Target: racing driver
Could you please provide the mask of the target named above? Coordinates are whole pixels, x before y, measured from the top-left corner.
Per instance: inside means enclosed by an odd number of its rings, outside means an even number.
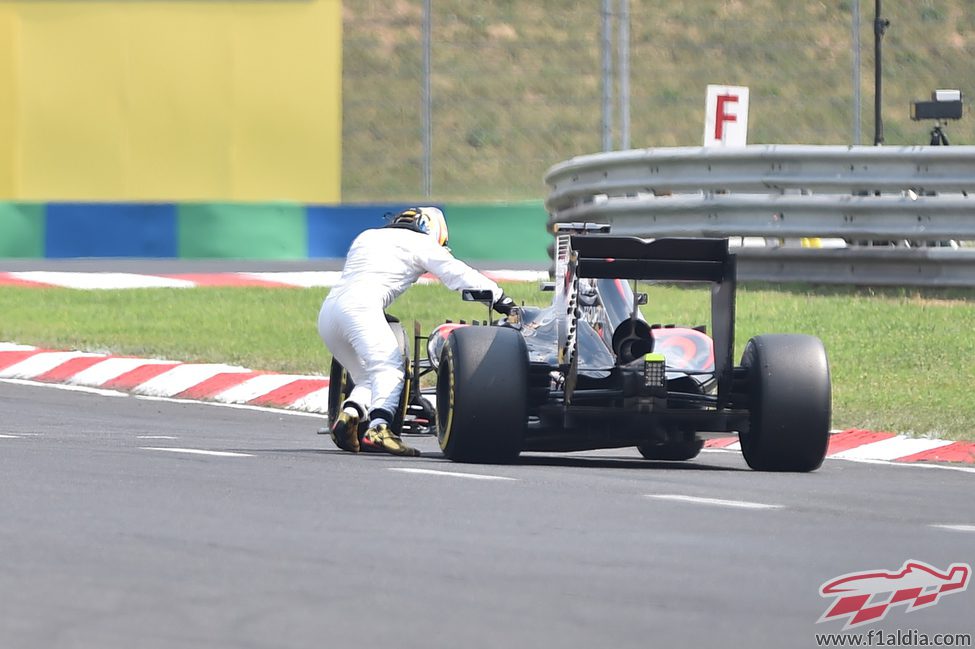
[[[332,354],[346,369],[355,385],[330,431],[334,444],[348,452],[374,451],[403,456],[419,456],[419,451],[405,444],[390,426],[404,386],[404,359],[385,317],[385,309],[423,274],[430,271],[452,290],[470,289],[491,290],[494,300],[494,310],[508,315],[515,303],[496,283],[454,257],[447,246],[448,232],[444,213],[436,207],[413,207],[400,212],[384,227],[365,230],[351,243],[341,277],[323,302],[318,319],[319,335]],[[368,415],[369,427],[360,439],[358,432],[359,422]]]

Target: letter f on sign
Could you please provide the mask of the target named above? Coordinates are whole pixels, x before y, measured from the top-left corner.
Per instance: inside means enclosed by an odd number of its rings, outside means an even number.
[[[715,125],[715,131],[714,136],[716,140],[720,141],[724,139],[724,124],[727,122],[737,122],[737,115],[726,112],[726,104],[738,104],[739,98],[734,95],[725,94],[716,96],[717,101]]]
[[[749,88],[744,86],[725,86],[710,84],[707,87],[705,119],[703,134],[704,146],[737,147],[747,146],[747,139],[749,98]]]

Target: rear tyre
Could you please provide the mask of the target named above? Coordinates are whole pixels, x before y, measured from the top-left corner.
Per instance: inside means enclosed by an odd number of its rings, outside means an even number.
[[[831,414],[831,384],[827,355],[821,341],[816,337],[804,335],[777,334],[753,337],[746,345],[741,364],[747,371],[748,402],[750,413],[750,427],[740,435],[741,448],[747,464],[754,470],[808,472],[819,468],[825,457],[828,443]]]
[[[338,360],[333,357],[330,365],[328,400],[328,421],[329,429],[333,426],[342,409],[342,405],[349,396],[355,384],[346,370]],[[399,404],[392,423],[392,428],[398,434],[401,430],[411,386],[409,340],[402,325],[397,321],[392,321],[388,323],[395,336],[404,360],[404,386],[400,396]],[[360,423],[360,434],[366,430],[368,423],[368,415]]]
[[[354,384],[343,366],[333,357],[331,363],[329,378],[328,403],[328,425],[330,429],[334,424],[342,409],[342,405],[349,395]]]
[[[461,327],[451,333],[444,347],[438,371],[437,392],[438,414],[438,439],[444,455],[453,461],[479,463],[506,463],[514,461],[521,451],[527,419],[527,394],[528,352],[523,337],[514,329],[492,327]]]

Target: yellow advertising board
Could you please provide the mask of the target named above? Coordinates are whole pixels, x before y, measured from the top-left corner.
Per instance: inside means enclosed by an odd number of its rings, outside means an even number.
[[[340,200],[341,134],[341,0],[159,0],[136,2],[74,0],[50,1],[25,0],[0,2],[0,200],[41,201],[261,201],[336,202]]]

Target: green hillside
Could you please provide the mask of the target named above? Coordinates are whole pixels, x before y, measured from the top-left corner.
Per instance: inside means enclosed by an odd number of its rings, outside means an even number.
[[[544,198],[543,173],[555,162],[601,149],[601,2],[576,3],[565,0],[475,2],[459,0],[432,1],[433,200],[515,200]],[[801,2],[782,0],[736,0],[683,3],[631,0],[631,147],[698,146],[702,142],[705,86],[709,83],[745,85],[751,88],[749,143],[850,144],[854,133],[852,0]],[[344,8],[344,91],[343,197],[345,201],[410,200],[422,198],[422,0],[346,0]],[[968,96],[975,90],[975,14],[963,0],[887,1],[883,13],[892,22],[884,40],[884,119],[887,144],[927,144],[932,124],[909,120],[910,100],[927,99],[934,88],[960,88]],[[873,143],[873,2],[860,1],[861,144]],[[952,144],[975,143],[975,118],[967,116],[946,129]]]

